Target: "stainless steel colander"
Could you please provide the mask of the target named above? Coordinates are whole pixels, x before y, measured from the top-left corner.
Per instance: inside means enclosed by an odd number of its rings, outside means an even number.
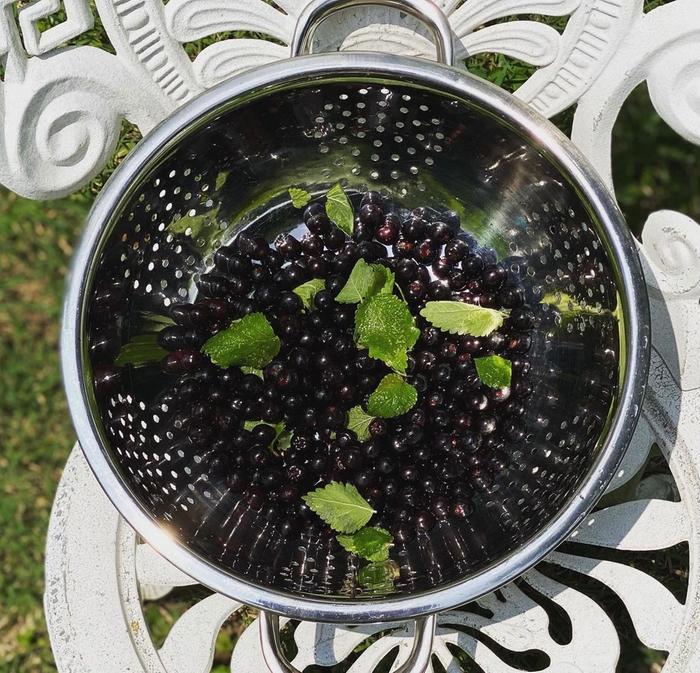
[[[429,0],[384,0],[376,3],[401,8],[423,19],[433,30],[442,64],[381,54],[339,53],[304,56],[267,66],[228,81],[183,107],[141,142],[107,184],[94,207],[76,258],[65,305],[62,345],[65,385],[80,443],[99,481],[124,517],[166,558],[207,586],[270,612],[306,619],[353,623],[422,617],[473,600],[521,574],[566,537],[601,496],[633,434],[648,373],[649,319],[643,279],[633,242],[612,199],[588,163],[553,126],[507,94],[451,67],[452,38],[445,18]],[[110,329],[124,343],[159,329],[174,304],[196,298],[196,279],[213,266],[212,254],[245,227],[258,227],[271,239],[281,227],[290,184],[321,194],[339,179],[350,191],[379,190],[410,207],[421,205],[454,209],[479,240],[524,269],[531,282],[564,305],[571,299],[581,311],[554,315],[535,332],[532,349],[532,403],[525,417],[526,438],[510,446],[510,460],[487,487],[474,495],[475,513],[465,521],[444,520],[391,553],[400,571],[391,593],[362,594],[354,561],[332,539],[303,535],[288,539],[278,529],[281,513],[273,506],[255,510],[228,487],[215,449],[195,449],[171,431],[162,392],[172,380],[156,366],[124,369],[119,392],[99,400],[93,389],[89,344]],[[311,3],[300,19],[291,54],[306,52],[315,28],[331,11],[366,2],[323,0]],[[433,621],[421,619],[410,666],[425,667],[430,648]],[[275,670],[290,670],[276,655],[277,620],[262,618],[264,653]]]

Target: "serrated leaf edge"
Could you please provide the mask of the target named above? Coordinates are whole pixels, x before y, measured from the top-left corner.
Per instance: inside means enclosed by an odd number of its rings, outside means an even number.
[[[343,187],[340,183],[336,183],[333,187],[330,188],[326,194],[326,210],[330,219],[334,220],[337,226],[348,235],[352,235],[354,228],[354,214],[352,206]],[[339,221],[328,212],[328,207],[329,203],[334,203],[339,207],[343,208],[348,207],[350,211],[350,224],[343,221]],[[343,199],[340,198],[342,192]]]
[[[372,526],[366,525],[351,534],[338,534],[336,538],[339,544],[348,552],[366,560],[372,563],[381,563],[389,559],[389,549],[394,543],[394,539],[389,531],[379,526]],[[376,552],[372,554],[363,554],[357,550],[356,537],[366,529],[370,529],[386,534],[389,538],[386,542],[382,543],[382,547]]]
[[[384,418],[394,418],[408,412],[417,404],[418,398],[418,392],[416,388],[405,380],[405,377],[397,373],[390,373],[383,377],[373,392],[369,395],[367,404],[368,408],[366,413],[375,417]],[[392,416],[386,416],[377,413],[373,414],[369,412],[369,406],[372,402],[372,398],[377,394],[384,383],[389,377],[396,377],[400,380],[399,383],[402,384],[402,388],[407,387],[411,388],[413,392],[414,401],[406,410]]]
[[[357,336],[358,328],[357,321],[360,309],[356,314],[353,338],[358,349],[367,349],[369,356],[385,363],[398,374],[404,376],[406,375],[407,361],[408,354],[414,347],[420,335],[420,331],[415,324],[415,317],[411,314],[406,302],[392,294],[384,293],[380,293],[371,297],[360,304],[360,308],[369,306],[370,300],[385,295],[394,297],[404,305],[408,311],[412,321],[409,331],[410,339],[413,343],[404,350],[398,349],[388,359],[378,354],[378,349],[366,343]],[[403,366],[397,366],[396,359],[400,359]]]
[[[331,481],[323,487],[319,487],[303,496],[302,498],[310,508],[315,513],[328,525],[339,533],[350,534],[354,533],[366,526],[373,514],[376,514],[376,510],[367,502],[354,485],[335,481]],[[349,502],[328,499],[326,502],[335,502],[343,506],[361,510],[366,513],[371,512],[366,521],[353,529],[341,530],[334,526],[331,522],[326,519],[314,508],[312,495],[318,495],[331,486],[338,486],[346,490],[353,489],[355,493],[364,501],[366,507]]]
[[[490,356],[479,357],[474,359],[474,363],[478,378],[485,385],[490,388],[497,389],[504,387],[510,386],[512,382],[512,362],[506,358],[499,355],[495,354]],[[484,380],[479,372],[478,361],[491,360],[496,359],[505,362],[509,364],[510,372],[510,377],[508,383],[503,386],[499,385],[495,386],[488,383]]]
[[[353,431],[357,436],[360,441],[364,441],[370,437],[369,429],[369,425],[374,421],[376,417],[371,415],[360,405],[356,405],[348,411],[348,418],[347,429]],[[364,432],[362,438],[360,435],[351,425],[350,420],[350,414],[356,409],[358,409],[365,415],[370,419],[366,425],[367,434],[365,437]]]
[[[479,338],[487,336],[497,330],[502,326],[507,314],[498,310],[457,301],[443,300],[427,302],[423,309],[421,309],[420,314],[427,321],[432,325],[441,331],[450,334],[463,336],[467,335]],[[487,332],[480,331],[478,332],[461,330],[457,328],[446,328],[437,324],[426,314],[426,310],[430,304],[452,304],[471,308],[475,313],[480,311],[487,312],[495,317],[499,322],[494,328]]]
[[[296,187],[288,187],[288,193],[292,201],[293,208],[299,209],[303,208],[310,202],[312,197],[306,190]]]

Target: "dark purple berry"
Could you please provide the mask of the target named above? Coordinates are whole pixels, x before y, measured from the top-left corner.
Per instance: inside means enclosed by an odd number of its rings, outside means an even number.
[[[296,313],[302,310],[303,306],[301,298],[293,292],[289,291],[286,291],[281,293],[278,299],[277,304],[283,313]]]
[[[261,510],[266,500],[266,499],[264,490],[257,486],[253,486],[246,490],[244,496],[247,502],[252,509],[257,510]]]
[[[436,259],[432,266],[433,273],[440,279],[447,279],[452,269],[452,263],[445,256],[441,256]]]
[[[525,300],[525,294],[523,288],[519,287],[505,286],[501,288],[498,294],[498,299],[503,307],[511,309],[518,308],[524,304]]]
[[[473,509],[472,505],[465,501],[459,500],[454,502],[453,502],[450,508],[450,514],[458,519],[464,519],[468,517],[471,513]]]
[[[169,353],[162,361],[162,368],[166,373],[175,374],[193,372],[199,369],[205,362],[205,357],[199,351],[193,350],[179,350]]]
[[[415,243],[406,239],[399,239],[392,247],[392,252],[394,257],[401,259],[402,258],[407,258],[411,257],[414,251]]]
[[[514,328],[518,330],[527,330],[533,327],[534,321],[534,315],[531,310],[524,308],[514,308],[511,312],[507,322]]]
[[[505,280],[507,276],[505,269],[499,265],[492,264],[485,267],[482,273],[482,278],[485,285],[490,288],[499,288]]]
[[[447,243],[451,239],[453,238],[454,234],[451,228],[445,222],[435,222],[428,228],[428,234],[431,240],[439,244]]]
[[[387,434],[388,428],[387,422],[383,419],[379,418],[375,418],[369,425],[369,431],[373,437],[379,437],[383,436]]]
[[[448,285],[443,281],[437,280],[430,283],[428,287],[428,297],[432,300],[445,300],[449,299],[451,295],[451,291]]]
[[[435,522],[434,518],[428,511],[423,511],[416,515],[414,520],[416,527],[419,531],[429,531],[433,526]]]
[[[441,497],[435,497],[431,502],[431,510],[434,516],[440,519],[446,518],[449,514],[450,509],[449,502],[445,498]]]
[[[381,224],[377,230],[376,235],[377,240],[386,245],[392,245],[397,241],[400,229],[398,218],[394,214],[390,214],[385,217],[383,224]]]
[[[322,239],[320,236],[313,234],[306,234],[301,240],[301,246],[303,250],[307,255],[312,256],[318,255],[324,251],[324,244]]]
[[[444,254],[447,259],[454,264],[461,262],[465,258],[468,253],[468,246],[464,241],[457,238],[454,238],[445,244]]]
[[[115,393],[121,387],[121,373],[117,368],[109,366],[95,366],[93,373],[93,380],[96,396],[101,399],[109,396]]]
[[[324,212],[320,212],[313,215],[306,220],[306,226],[311,233],[317,235],[326,236],[333,231],[332,226],[329,218]]]
[[[342,247],[346,240],[346,236],[343,231],[336,227],[332,227],[323,237],[324,243],[329,250],[338,250]]]
[[[408,287],[407,294],[408,298],[414,301],[420,301],[426,297],[427,291],[425,284],[420,280],[415,280],[410,283]]]
[[[437,257],[438,254],[437,249],[430,240],[426,239],[417,244],[414,252],[414,256],[416,260],[425,265],[429,265],[433,263]]]
[[[311,217],[316,215],[325,214],[325,209],[323,205],[317,202],[309,204],[304,211],[303,215],[303,219],[304,223],[307,223]]]
[[[291,260],[296,259],[302,254],[302,246],[296,238],[288,234],[280,234],[275,241],[275,247],[284,257]]]
[[[374,229],[382,224],[384,217],[384,212],[380,206],[372,203],[367,203],[361,206],[359,213],[359,219],[361,223]]]
[[[467,255],[462,262],[462,269],[468,278],[476,278],[480,277],[484,269],[484,261],[479,255]]]

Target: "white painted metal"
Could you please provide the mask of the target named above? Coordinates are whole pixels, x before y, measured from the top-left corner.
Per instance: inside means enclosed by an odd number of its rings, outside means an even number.
[[[0,88],[0,183],[33,199],[60,196],[75,191],[103,168],[117,142],[121,120],[128,119],[145,132],[198,92],[247,68],[287,56],[287,48],[264,38],[224,39],[208,47],[191,62],[181,44],[217,33],[249,29],[288,44],[302,0],[170,0],[166,6],[157,0],[64,0],[67,21],[41,33],[38,21],[60,9],[59,0],[44,0],[20,7],[15,20],[8,0],[0,0],[0,53],[5,59],[5,78]],[[634,443],[610,489],[618,496],[646,462],[652,444],[657,444],[668,461],[680,502],[650,499],[652,480],[637,489],[647,498],[618,503],[592,515],[570,541],[609,549],[613,560],[597,561],[574,546],[547,559],[552,563],[598,579],[622,599],[642,643],[669,651],[666,673],[700,672],[700,458],[694,443],[700,434],[700,226],[679,212],[661,211],[649,216],[640,247],[652,300],[654,349],[649,393]],[[522,59],[540,68],[515,94],[548,117],[577,103],[573,138],[611,184],[611,134],[619,111],[632,89],[646,80],[656,110],[669,125],[688,140],[700,144],[700,11],[696,0],[677,0],[644,15],[642,0],[435,0],[444,10],[460,43],[460,55],[494,51]],[[143,618],[142,602],[193,582],[138,541],[100,491],[77,447],[69,460],[54,505],[47,547],[46,612],[57,665],[61,673],[206,673],[210,669],[216,635],[226,617],[243,606],[220,596],[209,596],[185,613],[176,623],[160,651],[153,644]],[[571,619],[572,641],[563,645],[550,636],[547,611],[515,584],[479,602],[491,617],[464,610],[440,615],[434,652],[449,673],[461,670],[448,644],[468,654],[487,673],[517,672],[483,641],[454,627],[469,626],[511,652],[537,650],[549,655],[551,673],[613,673],[620,651],[619,636],[604,609],[572,583],[568,587],[534,570],[523,578],[533,591],[554,601]],[[435,52],[421,26],[394,11],[363,8],[334,15],[317,35],[315,49],[376,49],[430,57]],[[300,651],[292,663],[299,669],[314,663],[327,667],[344,660],[362,641],[381,630],[385,635],[369,646],[349,670],[370,671],[392,648],[400,647],[394,670],[406,659],[412,639],[404,624],[345,627],[303,623],[294,634]],[[614,555],[616,550],[663,549],[687,541],[690,555],[689,589],[683,604],[658,582]],[[233,652],[230,670],[240,673],[265,671],[255,628],[247,628]],[[117,54],[88,47],[69,47],[71,40],[92,26],[94,5]],[[537,22],[516,19],[521,15],[570,16],[563,35]],[[515,20],[482,28],[483,23],[504,16]]]

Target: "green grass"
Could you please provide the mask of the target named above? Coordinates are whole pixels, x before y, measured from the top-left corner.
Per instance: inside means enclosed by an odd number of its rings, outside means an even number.
[[[108,176],[140,136],[137,129],[125,123],[122,143],[111,165],[78,196],[54,202],[36,203],[0,191],[0,532],[0,673],[47,673],[54,670],[42,610],[44,543],[51,503],[62,468],[74,440],[60,381],[57,350],[61,296],[70,257],[90,203]],[[648,213],[661,208],[673,208],[700,220],[700,150],[679,139],[656,115],[642,86],[630,98],[622,112],[613,138],[614,170],[618,197],[632,229],[638,233]],[[473,70],[509,90],[515,90],[533,71],[528,66],[499,55],[484,55],[469,61]],[[146,615],[155,637],[161,643],[174,620],[197,597],[184,592],[147,606]],[[623,649],[625,656],[618,673],[654,673],[660,657],[634,642]],[[217,645],[215,664],[217,673],[228,670],[226,663],[242,622],[234,620],[226,625]],[[683,573],[684,555],[663,556],[658,563]],[[570,128],[572,113],[566,110],[555,120],[565,131]],[[91,43],[105,42],[98,25],[87,39]],[[191,56],[207,45],[190,44]],[[647,10],[660,2],[647,2]]]
[[[0,192],[0,364],[0,528],[2,539],[0,546],[0,662],[2,673],[51,671],[52,665],[43,618],[41,600],[43,588],[43,549],[52,499],[63,465],[74,440],[60,380],[57,353],[61,299],[68,263],[86,211],[86,205],[70,201],[36,203]]]

